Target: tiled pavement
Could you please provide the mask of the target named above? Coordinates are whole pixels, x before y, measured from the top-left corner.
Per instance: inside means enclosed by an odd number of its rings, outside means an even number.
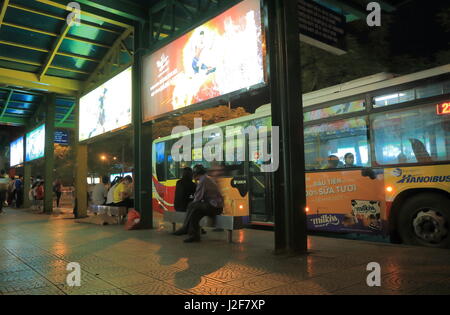
[[[208,231],[201,243],[183,244],[182,238],[169,235],[170,225],[160,225],[156,230],[138,231],[125,231],[122,226],[96,226],[75,223],[68,214],[41,215],[22,210],[7,209],[5,214],[0,215],[0,293],[5,295],[40,294],[62,295],[67,294],[96,294],[107,295],[134,294],[157,295],[194,295],[225,295],[358,294],[450,294],[450,250],[434,249],[318,237],[309,237],[310,254],[302,257],[273,256],[273,232],[248,230],[234,232],[235,244],[227,244],[225,232]],[[82,269],[82,282],[80,288],[72,288],[66,285],[66,267],[69,262],[78,262]],[[369,273],[366,269],[368,262],[378,262],[382,269],[382,286],[373,288],[366,285],[366,278]]]

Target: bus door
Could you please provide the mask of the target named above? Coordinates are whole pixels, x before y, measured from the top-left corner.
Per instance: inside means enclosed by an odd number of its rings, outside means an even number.
[[[259,152],[255,152],[253,157],[249,158],[246,164],[247,166],[245,172],[248,177],[249,198],[250,218],[251,223],[257,225],[268,225],[272,226],[274,221],[273,217],[272,198],[272,183],[273,177],[272,173],[261,171],[261,165],[266,162],[261,161],[260,151],[261,147],[257,146]],[[271,144],[271,138],[269,133],[267,146],[270,148]],[[251,148],[251,142],[247,148]]]
[[[250,220],[252,224],[268,225],[273,225],[272,192],[272,174],[261,172],[258,166],[252,162],[250,162],[249,173],[249,178],[250,208]]]

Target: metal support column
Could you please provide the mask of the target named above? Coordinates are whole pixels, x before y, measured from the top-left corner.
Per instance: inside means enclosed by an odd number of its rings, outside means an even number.
[[[144,56],[151,34],[147,34],[148,26],[142,23],[135,23],[134,34],[134,42],[135,48],[133,72],[133,123],[134,133],[133,137],[134,147],[134,169],[135,191],[135,209],[140,212],[141,218],[141,228],[146,229],[153,229],[152,195],[152,177],[151,154],[152,141],[151,126],[142,126],[143,116],[141,98],[142,57]]]
[[[77,207],[76,216],[78,218],[82,218],[87,217],[87,174],[88,148],[86,144],[82,144],[78,143],[79,135],[79,100],[77,100],[75,105],[76,133],[76,152],[75,187],[76,209]]]
[[[31,202],[29,198],[29,193],[31,186],[31,164],[29,163],[24,163],[24,178],[23,189],[24,193],[23,194],[23,206],[26,210],[27,209],[31,207]]]
[[[45,117],[45,145],[44,178],[44,212],[47,214],[51,214],[53,211],[53,197],[54,165],[54,144],[55,122],[55,118],[56,98],[55,94],[51,94],[47,96],[46,104]]]
[[[299,29],[297,17],[297,1],[287,0],[266,0],[268,16],[268,43],[270,59],[270,84],[273,126],[280,126],[280,167],[274,177],[274,187],[275,241],[275,253],[302,254],[307,253],[306,214],[306,189],[305,184],[303,114],[302,108],[301,75]]]

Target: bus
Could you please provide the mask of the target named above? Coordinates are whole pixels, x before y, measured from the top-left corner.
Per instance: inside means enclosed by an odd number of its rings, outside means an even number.
[[[305,173],[307,192],[307,227],[309,231],[380,236],[396,243],[446,248],[450,246],[450,64],[403,76],[381,73],[303,95],[304,117]],[[171,154],[171,147],[181,138],[182,133],[154,140],[152,153],[153,191],[153,208],[155,212],[173,211],[175,186],[183,167],[201,164],[214,171],[225,199],[224,215],[244,216],[250,226],[259,225],[274,226],[274,205],[272,200],[273,174],[262,172],[258,156],[250,156],[241,162],[209,162],[202,160],[202,152],[191,151],[194,162],[175,162]],[[260,108],[253,114],[213,125],[223,129],[229,126],[258,126],[272,126],[270,104]],[[234,141],[237,151],[249,146],[247,136],[244,141]],[[202,129],[195,129],[190,134],[202,133]]]

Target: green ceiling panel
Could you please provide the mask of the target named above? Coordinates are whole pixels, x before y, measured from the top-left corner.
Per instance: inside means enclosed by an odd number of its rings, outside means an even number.
[[[10,23],[19,25],[48,32],[59,33],[66,21],[57,20],[47,16],[39,15],[21,10],[18,10],[14,8],[9,8],[6,12],[5,21]]]
[[[52,76],[54,76],[64,78],[79,80],[86,80],[88,75],[71,72],[63,70],[51,68],[49,68],[48,72],[47,70],[47,75]]]
[[[17,28],[7,26],[3,25],[0,32],[0,40],[15,43],[21,44],[38,48],[43,49],[47,49],[51,46],[54,41],[54,38],[50,36],[37,33],[31,32]],[[15,46],[8,46],[13,48]]]
[[[26,61],[33,63],[36,63],[40,65],[44,62],[45,59],[48,54],[43,52],[26,49],[24,48],[7,46],[7,48],[0,51],[0,56],[15,59]]]
[[[0,57],[0,68],[5,68],[10,69],[27,72],[36,73],[39,69],[40,67],[29,65],[21,63],[14,62],[2,60]]]
[[[78,71],[89,72],[96,68],[97,63],[93,62],[83,59],[68,57],[66,56],[56,55],[51,65],[72,69],[76,71],[74,72]]]
[[[117,36],[117,34],[108,32],[81,24],[81,25],[77,26],[75,25],[70,28],[68,35],[71,36],[78,36],[78,37],[87,39],[92,41],[96,41],[107,44],[114,42],[114,41]]]
[[[81,55],[82,56],[90,57],[96,59],[100,59],[107,53],[108,49],[103,47],[101,47],[94,45],[81,42],[68,40],[64,40],[61,46],[59,51],[64,52]]]

